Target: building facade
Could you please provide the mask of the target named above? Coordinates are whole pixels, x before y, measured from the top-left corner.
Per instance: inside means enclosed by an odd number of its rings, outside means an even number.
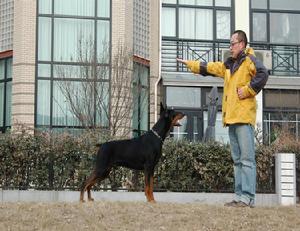
[[[29,129],[49,130],[62,130],[67,127],[76,132],[86,126],[109,128],[118,126],[119,131],[133,131],[133,135],[138,135],[149,129],[151,81],[150,72],[151,47],[150,18],[153,13],[153,4],[148,0],[136,1],[112,0],[69,0],[65,1],[53,0],[7,0],[1,1],[0,22],[1,35],[0,40],[0,126],[2,133],[8,128],[14,128],[20,124]],[[133,100],[133,106],[128,106]]]
[[[170,107],[184,111],[186,116],[182,122],[183,126],[172,131],[171,135],[179,139],[202,140],[208,119],[209,93],[213,85],[218,87],[219,96],[216,129],[216,139],[223,142],[228,142],[227,129],[222,126],[221,117],[222,80],[211,76],[204,77],[190,73],[187,69],[176,62],[176,57],[187,59],[195,59],[207,62],[211,61],[224,60],[228,55],[230,36],[235,29],[242,29],[247,33],[250,45],[269,70],[270,78],[265,88],[257,97],[258,108],[257,121],[257,128],[263,132],[264,141],[270,144],[276,137],[276,131],[283,128],[288,130],[299,140],[300,133],[300,30],[297,24],[300,18],[300,5],[297,0],[280,1],[276,0],[164,0],[157,1],[142,0],[64,0],[2,0],[0,5],[0,127],[2,132],[23,123],[27,128],[61,130],[67,128],[77,130],[83,127],[82,117],[88,126],[109,127],[110,121],[119,122],[121,117],[125,122],[118,126],[125,130],[131,130],[134,137],[148,130],[157,119],[159,101],[165,102]],[[121,83],[126,90],[127,76],[131,76],[133,89],[118,95],[115,86]],[[126,109],[127,100],[120,102],[119,98],[129,98],[135,103],[132,109]],[[123,108],[123,112],[118,115],[114,114],[114,108]],[[130,62],[126,62],[126,54],[130,54]],[[76,107],[69,102],[76,102]],[[84,95],[88,100],[82,101]],[[120,66],[127,67],[120,70]]]
[[[204,77],[190,73],[185,67],[177,63],[175,58],[200,60],[204,62],[225,60],[228,56],[230,36],[234,30],[239,29],[243,30],[247,33],[250,45],[256,51],[256,55],[264,64],[268,68],[270,75],[268,82],[264,90],[256,96],[258,106],[257,121],[257,128],[266,143],[270,143],[274,140],[279,129],[286,129],[298,139],[300,138],[300,82],[299,61],[300,30],[297,24],[300,14],[300,4],[296,1],[291,0],[283,2],[276,0],[248,0],[244,1],[232,0],[162,0],[162,59],[161,70],[163,90],[165,94],[165,101],[169,106],[183,110],[186,116],[182,127],[176,129],[173,134],[178,138],[185,137],[192,140],[202,140],[208,119],[208,109],[210,101],[208,96],[212,86],[217,86],[219,91],[219,97],[216,127],[216,139],[223,142],[228,142],[227,128],[222,127],[221,114],[221,101],[223,89],[223,83],[221,79],[208,76]]]

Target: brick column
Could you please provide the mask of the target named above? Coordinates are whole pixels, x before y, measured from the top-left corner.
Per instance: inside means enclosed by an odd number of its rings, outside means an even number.
[[[16,128],[17,124],[23,124],[28,128],[34,128],[34,111],[35,79],[35,57],[36,35],[36,0],[16,0],[14,3],[14,33],[13,50],[14,54],[13,59],[13,70],[12,93],[12,129]]]

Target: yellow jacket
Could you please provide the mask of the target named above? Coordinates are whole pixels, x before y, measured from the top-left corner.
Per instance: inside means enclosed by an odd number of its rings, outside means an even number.
[[[188,61],[187,66],[192,72],[204,75],[210,75],[220,77],[224,79],[224,89],[222,103],[222,117],[224,126],[232,124],[242,123],[245,124],[251,124],[255,127],[256,119],[256,112],[257,106],[255,97],[266,84],[268,77],[268,72],[261,62],[255,58],[254,53],[252,48],[248,48],[241,52],[237,58],[238,59],[229,58],[224,62],[213,62],[205,63],[197,61]],[[240,100],[237,93],[237,88],[242,88],[246,98]]]

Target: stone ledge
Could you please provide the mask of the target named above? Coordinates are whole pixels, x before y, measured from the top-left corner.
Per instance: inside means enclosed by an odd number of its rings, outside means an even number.
[[[80,191],[52,191],[24,190],[0,190],[0,202],[75,202],[79,201]],[[226,202],[230,201],[234,198],[232,193],[193,193],[171,192],[154,192],[154,196],[157,202],[178,203],[200,203],[214,205],[222,205]],[[146,198],[143,192],[130,192],[122,191],[118,192],[98,191],[92,191],[92,197],[97,201],[105,200],[106,201],[117,201],[138,202],[136,201],[146,202]],[[278,194],[256,194],[256,206],[278,206]],[[85,198],[87,196],[85,193]]]

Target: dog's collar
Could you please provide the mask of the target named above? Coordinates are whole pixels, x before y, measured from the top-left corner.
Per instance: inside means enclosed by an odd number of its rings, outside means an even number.
[[[159,134],[155,131],[152,129],[151,128],[152,133],[158,138],[162,141],[160,142],[163,142],[163,140]]]

